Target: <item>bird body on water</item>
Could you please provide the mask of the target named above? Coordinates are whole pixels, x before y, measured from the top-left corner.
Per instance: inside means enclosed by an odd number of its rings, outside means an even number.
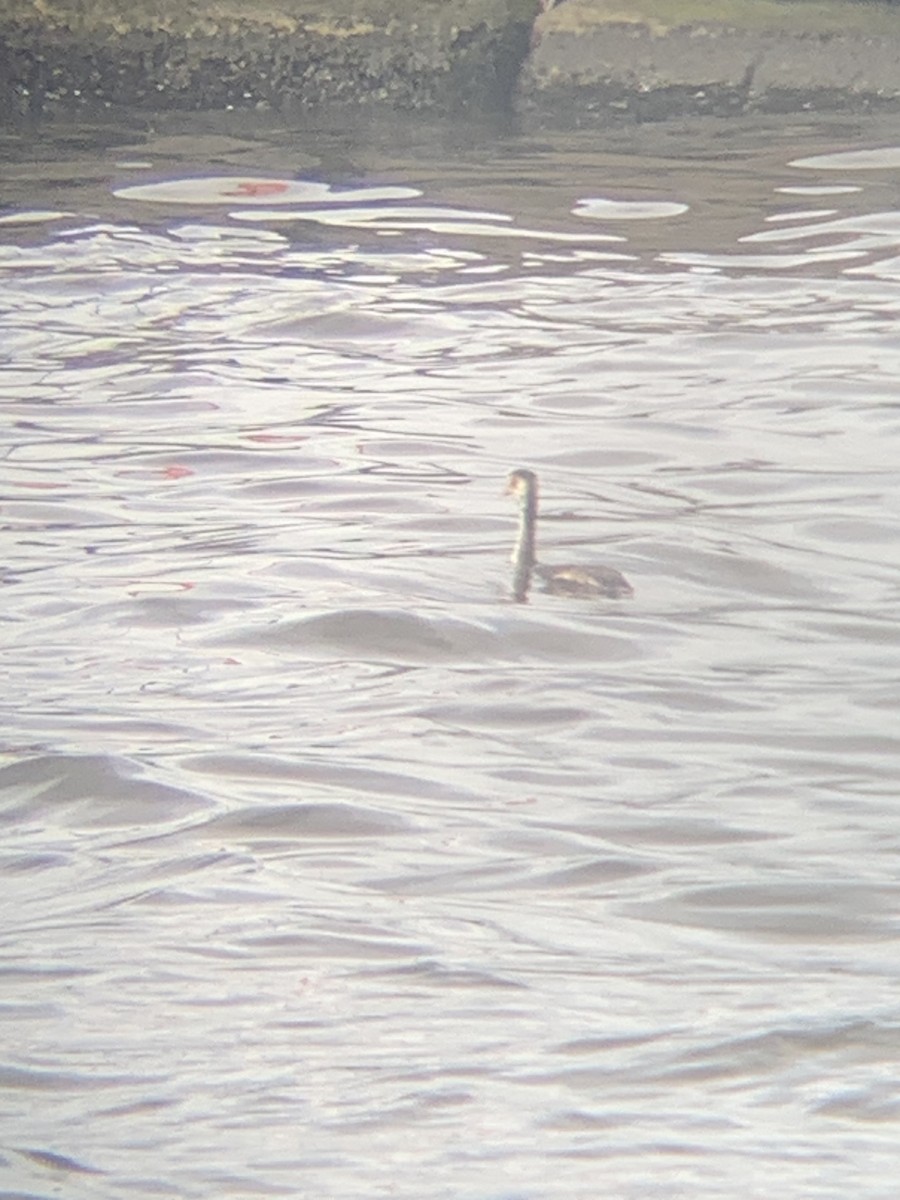
[[[582,597],[627,598],[634,594],[629,582],[619,571],[605,565],[579,564],[547,565],[538,563],[535,549],[538,508],[538,481],[534,471],[521,467],[510,474],[506,491],[517,498],[520,508],[519,528],[512,556],[514,571],[514,594],[517,601],[527,600],[532,574],[536,574],[543,583],[545,590],[555,594]]]

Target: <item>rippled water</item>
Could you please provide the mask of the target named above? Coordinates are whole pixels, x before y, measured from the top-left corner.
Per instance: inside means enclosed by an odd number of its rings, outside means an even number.
[[[898,826],[900,225],[897,122],[699,123],[565,136],[425,126],[285,130],[235,117],[233,125],[192,118],[173,131],[47,128],[5,138],[7,208],[1,216],[4,590],[2,811],[4,824],[3,1195],[15,1196],[624,1197],[894,1197],[898,1118]],[[541,554],[549,561],[604,561],[629,576],[634,600],[512,599],[509,554],[516,520],[502,483],[521,464],[542,476]]]

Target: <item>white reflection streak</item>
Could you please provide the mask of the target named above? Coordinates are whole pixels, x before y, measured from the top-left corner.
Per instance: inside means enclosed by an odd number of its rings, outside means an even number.
[[[841,151],[830,154],[812,156],[793,160],[788,165],[795,168],[827,170],[861,169],[882,170],[900,167],[900,147],[884,147],[849,151]]]
[[[827,262],[836,262],[864,257],[864,250],[845,251],[822,250],[790,255],[739,255],[709,255],[697,253],[664,252],[658,256],[660,261],[694,267],[749,267],[782,270],[790,268],[808,266],[812,263]]]
[[[620,235],[568,233],[558,231],[522,229],[508,226],[497,228],[495,222],[512,222],[513,218],[505,214],[469,212],[451,209],[410,208],[400,209],[363,209],[277,211],[251,210],[229,213],[232,219],[245,222],[290,221],[311,221],[330,226],[371,228],[375,231],[399,232],[417,230],[445,234],[458,234],[580,243],[593,242],[622,242],[626,239]]]
[[[795,186],[782,186],[774,188],[775,192],[792,195],[811,196],[837,195],[861,192],[862,188],[855,185],[799,185]]]
[[[0,225],[24,225],[44,223],[77,216],[74,212],[59,210],[32,210],[30,211],[19,211],[0,214]]]
[[[336,204],[364,201],[401,200],[414,198],[422,194],[419,189],[405,186],[377,186],[336,190],[329,184],[316,181],[275,179],[257,177],[247,178],[227,176],[201,176],[122,186],[114,189],[112,194],[119,199],[152,203],[203,205],[284,205],[327,201]]]
[[[822,222],[806,226],[787,229],[768,230],[745,236],[739,240],[746,243],[783,241],[814,237],[835,233],[864,233],[877,236],[877,244],[900,242],[900,212],[890,211],[868,215],[844,218],[834,221]]]
[[[791,222],[824,218],[834,215],[838,210],[832,209],[826,210],[818,210],[788,211],[772,214],[764,218],[767,223],[785,222]]]
[[[368,206],[364,207],[319,208],[286,210],[266,210],[258,209],[237,211],[229,214],[232,219],[245,222],[281,222],[301,220],[313,220],[328,224],[366,224],[388,220],[398,220],[405,221],[409,218],[421,218],[500,222],[510,222],[514,219],[508,214],[492,212],[470,211],[453,208],[431,206],[377,207]]]
[[[645,220],[662,219],[682,215],[690,210],[686,203],[666,201],[619,201],[599,198],[585,198],[578,201],[571,211],[576,216],[589,219],[632,220]]]

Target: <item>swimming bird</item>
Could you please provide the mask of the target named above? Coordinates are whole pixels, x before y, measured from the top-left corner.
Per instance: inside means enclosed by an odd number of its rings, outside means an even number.
[[[527,599],[532,573],[536,573],[543,583],[545,590],[555,594],[582,597],[626,598],[633,595],[633,588],[620,572],[604,565],[544,565],[537,562],[535,546],[538,505],[538,482],[536,474],[529,469],[519,468],[511,472],[508,479],[506,491],[518,500],[520,511],[518,532],[512,556],[514,571],[514,597],[519,602]]]

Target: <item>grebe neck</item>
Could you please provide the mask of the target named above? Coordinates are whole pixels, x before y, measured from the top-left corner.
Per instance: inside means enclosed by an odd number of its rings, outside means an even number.
[[[533,569],[536,563],[536,552],[535,548],[537,509],[537,493],[535,484],[531,482],[525,488],[520,498],[519,522],[516,540],[512,555],[512,561],[514,568],[514,593],[517,600],[523,600],[527,597]]]

